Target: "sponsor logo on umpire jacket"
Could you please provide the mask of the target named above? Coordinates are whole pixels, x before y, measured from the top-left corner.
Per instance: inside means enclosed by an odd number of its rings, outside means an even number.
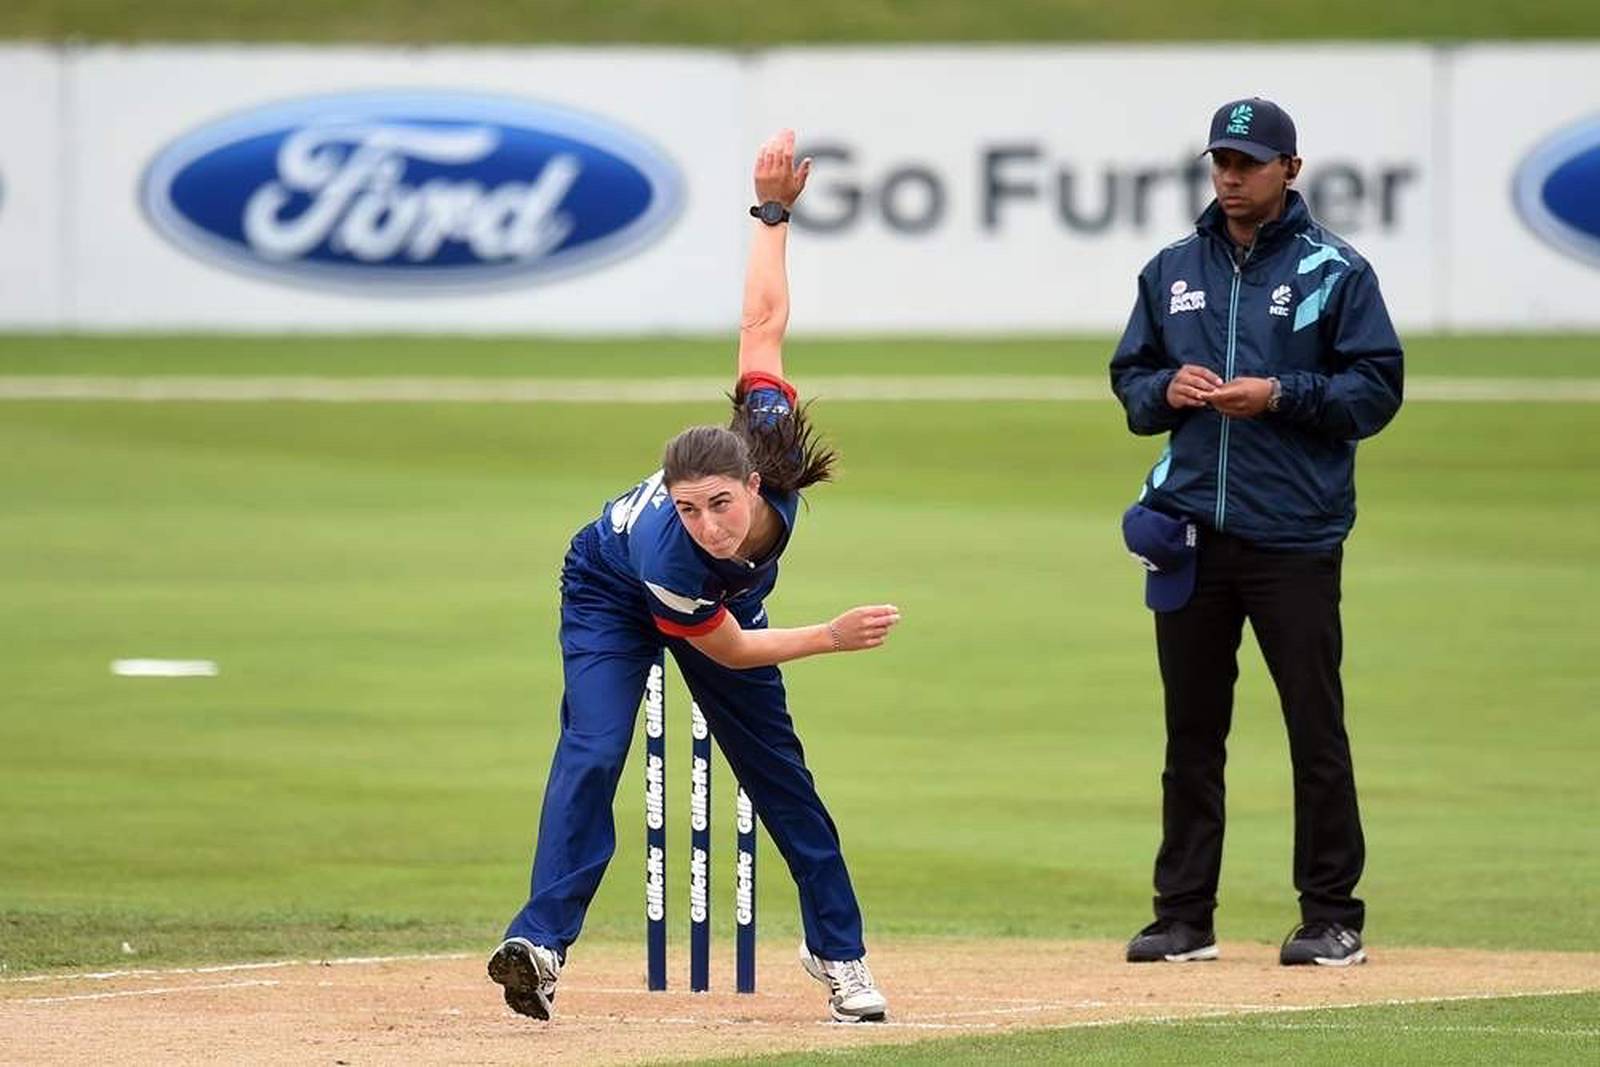
[[[1206,306],[1204,290],[1189,290],[1187,281],[1181,279],[1173,282],[1170,288],[1171,296],[1169,307],[1169,315],[1174,315],[1181,312],[1202,310]]]
[[[1567,254],[1600,266],[1600,200],[1595,191],[1600,188],[1600,117],[1594,117],[1562,129],[1536,146],[1520,164],[1513,181],[1513,200],[1525,223],[1544,240]]]
[[[684,199],[681,172],[665,154],[640,136],[614,123],[528,100],[444,92],[377,92],[326,96],[275,104],[222,118],[179,137],[158,153],[142,176],[141,203],[150,222],[162,235],[192,255],[244,272],[317,288],[333,285],[381,293],[437,290],[453,292],[531,283],[584,271],[635,252],[658,237],[680,213]]]

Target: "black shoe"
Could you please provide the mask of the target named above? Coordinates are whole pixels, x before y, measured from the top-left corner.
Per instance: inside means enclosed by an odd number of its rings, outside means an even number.
[[[1219,954],[1213,932],[1176,920],[1158,920],[1141,930],[1128,944],[1126,958],[1128,962],[1185,962],[1217,959]]]
[[[1320,921],[1303,923],[1290,933],[1283,944],[1280,953],[1280,965],[1299,965],[1348,966],[1365,962],[1366,956],[1359,932],[1337,923]]]
[[[555,984],[561,970],[561,961],[553,951],[520,938],[510,938],[503,942],[492,955],[487,966],[488,975],[495,982],[503,986],[505,1002],[514,1012],[540,1020],[549,1020]]]

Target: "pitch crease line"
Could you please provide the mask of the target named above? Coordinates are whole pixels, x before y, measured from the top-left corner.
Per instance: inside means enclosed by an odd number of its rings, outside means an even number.
[[[213,974],[303,966],[341,966],[441,960],[455,960],[473,958],[473,954],[463,953],[443,954],[408,954],[388,956],[348,957],[329,959],[295,959],[159,969],[130,969],[113,971],[34,975],[0,978],[0,984],[88,980],[101,981],[132,977],[154,977],[196,974]]]
[[[1051,1011],[1064,1010],[1074,1010],[1077,1006],[1064,1003],[1048,1003],[1042,1002],[1031,1006],[1021,1006],[921,1014],[918,1018],[928,1020],[951,1019],[979,1016],[988,1016],[1034,1014]]]
[[[113,991],[98,993],[22,998],[12,1001],[5,1001],[0,1004],[34,1004],[38,1005],[189,993],[265,987],[276,987],[282,984],[276,980],[245,980],[241,981],[204,985],[176,986],[137,990]]]

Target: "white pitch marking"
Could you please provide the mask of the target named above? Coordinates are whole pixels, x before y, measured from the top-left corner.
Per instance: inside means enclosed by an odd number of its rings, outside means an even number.
[[[897,987],[894,992],[896,1000],[917,999],[933,999],[950,1000],[950,990],[904,990]],[[986,995],[981,998],[983,1002],[993,1004],[1005,1004],[1028,1005],[1044,1003],[1036,997],[1014,997]],[[1083,1001],[1070,1003],[1097,1005],[1102,1002]]]
[[[498,403],[643,404],[715,402],[730,385],[723,378],[613,379],[234,377],[166,376],[138,377],[45,376],[0,376],[0,400],[59,400],[372,403]],[[828,402],[875,401],[1022,402],[1113,401],[1109,386],[1103,378],[1040,375],[984,376],[929,375],[916,377],[862,376],[804,379],[805,393]],[[1600,403],[1600,378],[1478,378],[1412,377],[1405,387],[1409,401]]]
[[[386,956],[366,956],[298,961],[290,961],[290,966],[295,962],[325,966],[371,965],[396,962],[440,960],[453,960],[477,958],[478,954],[470,953],[438,953],[434,954],[423,953]]]
[[[815,1025],[827,1027],[858,1027],[876,1029],[984,1031],[1004,1029],[1002,1024],[994,1022],[950,1023],[907,1021],[889,1019],[878,1023],[848,1023],[836,1021],[819,1022]]]
[[[274,987],[282,984],[276,980],[246,980],[206,985],[178,986],[84,994],[22,998],[9,1001],[0,1001],[0,1005],[7,1004],[55,1004],[73,1002],[189,993],[259,987]]]
[[[1083,1006],[1074,1004],[1041,1002],[1034,1005],[983,1009],[974,1009],[962,1011],[930,1013],[918,1015],[920,1019],[952,1019],[976,1016],[991,1016],[1029,1014],[1055,1010],[1066,1010]]]
[[[369,965],[396,962],[469,959],[474,955],[466,953],[447,953],[443,954],[405,954],[389,956],[349,957],[329,959],[295,959],[160,969],[132,969],[109,971],[35,975],[0,978],[0,984],[7,983],[48,982],[82,980],[110,980],[127,977],[153,977],[198,974],[212,974],[306,966],[328,966]]]
[[[556,1018],[563,1022],[615,1025],[677,1025],[688,1026],[733,1025],[748,1021],[756,1024],[783,1025],[780,1021],[752,1020],[742,1020],[734,1018],[687,1016],[644,1017],[603,1015],[565,1014],[558,1013]]]

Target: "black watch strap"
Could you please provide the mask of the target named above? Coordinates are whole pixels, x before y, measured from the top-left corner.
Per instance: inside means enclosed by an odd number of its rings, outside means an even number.
[[[774,200],[770,200],[753,206],[748,210],[751,216],[770,226],[775,226],[789,221],[791,217],[790,211],[784,207],[782,203]]]

